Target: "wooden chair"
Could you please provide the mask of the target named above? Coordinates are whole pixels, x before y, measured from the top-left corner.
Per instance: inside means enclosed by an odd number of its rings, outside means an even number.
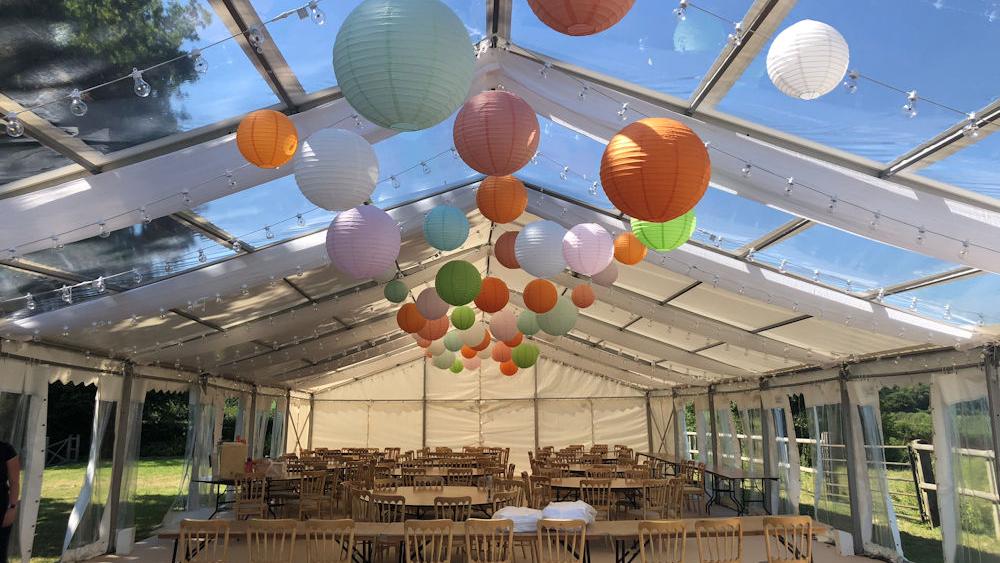
[[[537,522],[536,550],[536,563],[584,563],[586,548],[586,523],[582,520],[566,520],[542,519]]]
[[[247,531],[248,538],[247,546],[250,563],[294,563],[294,549],[297,521],[289,519],[281,519],[279,520],[250,520]]]
[[[370,498],[370,504],[369,513],[372,521],[382,523],[404,522],[405,518],[406,508],[405,501],[405,497],[400,495],[394,495],[372,494]]]
[[[392,478],[376,478],[373,483],[372,491],[382,493],[396,493],[398,490],[398,484],[396,480]]]
[[[447,472],[447,481],[449,485],[468,486],[472,486],[474,470],[470,467],[450,467]]]
[[[308,471],[303,473],[300,479],[300,483],[298,501],[298,519],[302,520],[312,517],[322,517],[324,507],[327,505],[326,488],[326,473],[322,471]]]
[[[444,478],[441,476],[435,476],[417,475],[413,477],[413,486],[415,490],[443,490],[444,486]]]
[[[500,491],[493,493],[492,504],[492,512],[495,513],[496,511],[508,506],[515,507],[521,506],[522,502],[520,495],[520,490],[514,490],[512,491]]]
[[[685,514],[705,514],[707,501],[708,497],[705,480],[704,464],[689,463],[683,468],[685,483],[683,490],[684,508]]]
[[[450,563],[452,551],[452,520],[438,519],[436,520],[407,520],[404,524],[404,550],[406,563]]]
[[[234,485],[235,491],[234,514],[235,519],[256,518],[262,519],[267,517],[266,490],[267,482],[262,475],[250,474],[245,477],[236,480]]]
[[[582,479],[580,482],[579,495],[580,500],[592,506],[597,512],[597,520],[611,520],[611,515],[612,507],[614,500],[611,490],[611,479]]]
[[[467,521],[471,516],[472,505],[470,496],[462,497],[435,497],[434,502],[435,518],[440,519],[447,519],[456,522]]]
[[[785,563],[812,563],[812,519],[807,516],[773,516],[763,518],[763,526],[768,563],[780,562]]]
[[[640,563],[683,563],[685,558],[686,536],[685,525],[680,521],[641,521],[638,525],[640,554]]]
[[[604,479],[610,479],[614,477],[616,473],[616,469],[614,466],[601,464],[592,466],[586,469],[585,473],[587,478]]]
[[[414,478],[417,476],[426,476],[427,469],[423,467],[403,467],[401,470],[401,474],[403,486],[414,486]]]
[[[514,525],[512,520],[496,520],[468,519],[465,525],[465,543],[468,563],[513,563],[514,531]]]
[[[319,520],[315,519],[306,522],[303,526],[305,533],[304,541],[308,563],[352,563],[355,543],[355,528],[354,521],[350,519],[332,520]]]
[[[180,523],[179,536],[177,546],[177,555],[179,563],[229,563],[228,555],[230,523],[224,520],[203,520],[183,519]]]
[[[531,497],[530,498],[530,504],[531,508],[542,509],[554,500],[554,496],[551,484],[551,479],[544,476],[538,476],[532,475],[529,480]]]
[[[694,525],[697,541],[700,563],[742,563],[743,553],[743,538],[740,518],[718,518],[706,520],[697,520]]]

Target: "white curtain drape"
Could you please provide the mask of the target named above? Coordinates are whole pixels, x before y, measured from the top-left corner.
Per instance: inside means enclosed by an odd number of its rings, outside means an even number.
[[[185,454],[185,463],[177,496],[163,520],[163,527],[176,527],[182,518],[207,518],[211,513],[214,506],[214,492],[211,486],[199,481],[211,479],[212,475],[211,460],[216,441],[216,391],[214,387],[199,383],[190,385],[189,396],[189,416]]]
[[[761,392],[761,401],[766,414],[763,422],[770,425],[772,439],[766,446],[770,448],[769,457],[771,465],[768,469],[768,473],[776,473],[779,478],[777,490],[772,490],[771,505],[775,507],[776,512],[782,514],[798,514],[801,485],[799,454],[787,391],[780,389],[769,389]]]
[[[694,408],[698,447],[696,459],[697,459],[711,466],[714,462],[714,454],[712,446],[713,437],[711,431],[711,425],[710,418],[712,414],[709,409],[708,395],[699,395],[694,397]]]

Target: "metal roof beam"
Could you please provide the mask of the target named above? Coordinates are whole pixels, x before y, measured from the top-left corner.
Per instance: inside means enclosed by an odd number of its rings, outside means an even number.
[[[511,26],[512,0],[484,0],[486,9],[487,21],[487,33],[491,41],[490,46],[495,48],[504,45],[511,40]]]
[[[882,289],[881,296],[883,297],[952,281],[969,276],[981,274],[982,270],[975,268],[962,267],[912,280],[908,280]],[[872,291],[863,296],[868,299],[878,299],[880,291]]]
[[[31,111],[24,112],[25,107],[6,95],[0,94],[0,115],[5,115],[12,112],[18,113],[18,118],[23,124],[26,136],[68,158],[91,173],[98,171],[98,162],[103,159],[103,154],[99,151],[90,147],[86,143],[63,130]]]
[[[736,254],[742,258],[747,257],[751,250],[755,252],[759,251],[783,241],[792,236],[799,234],[814,224],[811,220],[802,218],[796,218],[763,235],[740,249]]]
[[[945,158],[964,148],[982,141],[986,137],[1000,130],[1000,98],[992,102],[977,112],[975,122],[978,127],[978,135],[973,137],[965,134],[965,127],[970,124],[968,118],[960,121],[911,150],[895,159],[881,171],[880,177],[887,178],[907,169],[914,170],[928,166]]]

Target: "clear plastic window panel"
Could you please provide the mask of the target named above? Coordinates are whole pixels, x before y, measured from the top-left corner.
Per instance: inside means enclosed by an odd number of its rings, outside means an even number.
[[[770,207],[733,194],[726,190],[711,187],[695,208],[697,220],[695,232],[691,239],[728,252],[735,252],[747,247],[754,241],[796,217]]]
[[[974,143],[939,161],[919,169],[919,174],[937,180],[984,195],[995,198],[1000,198],[1000,169],[995,165],[1000,159],[1000,135],[983,136],[989,132],[984,130],[980,135],[978,142]],[[990,129],[995,129],[998,125],[990,125]]]
[[[789,441],[795,439],[788,436],[786,413],[785,408],[772,408],[770,411],[771,421],[775,439],[775,461],[778,472],[779,482],[778,500],[779,504],[777,514],[794,514],[796,510],[796,504],[790,494],[790,486],[792,466],[791,465]]]
[[[0,266],[0,313],[5,315],[18,311],[29,312],[26,295],[31,292],[37,311],[40,307],[39,299],[47,293],[59,289],[63,284],[53,279],[15,269],[7,266]]]
[[[807,408],[807,413],[811,437],[815,442],[813,446],[813,498],[816,521],[828,524],[839,530],[849,531],[853,529],[851,517],[850,489],[848,481],[848,466],[847,453],[842,432],[840,404],[829,404]]]
[[[957,513],[958,535],[954,561],[962,563],[998,562],[1000,557],[996,552],[996,546],[999,536],[997,519],[1000,514],[1000,504],[996,501],[998,492],[994,468],[992,464],[993,450],[988,399],[984,397],[977,400],[964,401],[948,405],[945,422],[951,454],[952,476],[955,495],[955,509]]]
[[[882,425],[878,409],[871,405],[858,405],[858,413],[863,439],[866,461],[866,469],[872,509],[872,535],[871,540],[874,550],[890,556],[897,553],[902,556],[901,540],[895,511],[890,493],[885,446],[882,433]]]
[[[0,186],[59,168],[73,164],[71,160],[56,151],[41,144],[27,134],[17,138],[12,138],[0,131]]]
[[[886,297],[884,301],[897,307],[951,323],[976,326],[981,325],[994,325],[1000,323],[1000,302],[995,298],[1000,290],[1000,276],[992,273],[982,273],[943,283],[936,284]]]

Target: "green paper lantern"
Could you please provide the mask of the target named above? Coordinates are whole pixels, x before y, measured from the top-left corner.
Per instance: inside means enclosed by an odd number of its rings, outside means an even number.
[[[442,300],[451,305],[456,306],[465,305],[473,301],[480,291],[482,282],[481,276],[477,268],[467,261],[457,260],[448,263],[441,267],[435,277],[435,288]]]
[[[333,50],[333,65],[337,83],[350,106],[368,120],[383,127],[403,131],[413,131],[425,129],[444,121],[462,105],[470,88],[474,74],[475,58],[469,36],[462,21],[440,0],[365,0],[347,15],[337,34]]]
[[[522,369],[529,368],[535,365],[540,353],[538,347],[530,343],[524,342],[511,350],[511,358],[515,365]]]
[[[452,352],[456,352],[460,350],[464,344],[460,335],[457,331],[454,330],[447,333],[443,339],[443,344],[446,349]]]
[[[696,227],[696,217],[694,208],[686,213],[670,221],[659,223],[644,221],[632,218],[631,223],[631,230],[638,240],[649,249],[662,252],[674,250],[689,240]]]
[[[409,289],[403,281],[395,279],[386,284],[384,291],[384,295],[387,300],[393,303],[400,303],[406,299],[409,293]]]
[[[458,374],[462,372],[464,368],[463,362],[459,359],[456,358],[450,367],[450,371],[453,373]]]
[[[577,319],[578,313],[576,306],[572,303],[571,299],[565,296],[560,296],[555,307],[546,313],[537,316],[537,320],[539,328],[546,333],[553,336],[561,336],[567,334],[575,325]]]
[[[451,315],[452,324],[456,329],[465,330],[469,328],[474,324],[476,317],[475,312],[469,306],[461,306],[454,309]]]
[[[530,336],[536,334],[540,329],[537,320],[537,314],[529,310],[524,310],[518,315],[517,322],[517,329],[526,336]]]
[[[431,358],[434,366],[440,369],[447,369],[452,366],[456,358],[455,353],[447,350]]]

